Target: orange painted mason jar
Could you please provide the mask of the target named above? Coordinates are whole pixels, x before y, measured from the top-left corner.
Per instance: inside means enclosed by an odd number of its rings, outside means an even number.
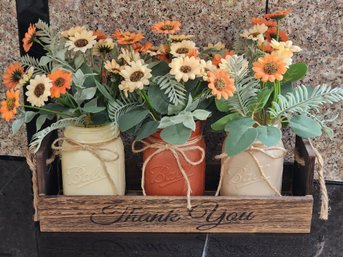
[[[203,195],[205,188],[205,169],[206,165],[205,156],[205,142],[202,135],[201,123],[198,121],[196,124],[196,130],[192,132],[188,141],[183,145],[169,145],[165,148],[162,149],[158,147],[150,147],[144,150],[143,157],[144,163],[151,155],[156,154],[146,163],[145,172],[144,187],[147,195],[168,196],[183,196],[187,195],[187,182],[181,171],[176,158],[174,154],[176,154],[180,164],[188,178],[191,189],[191,195]],[[165,146],[167,144],[160,138],[160,130],[145,140],[148,144]]]

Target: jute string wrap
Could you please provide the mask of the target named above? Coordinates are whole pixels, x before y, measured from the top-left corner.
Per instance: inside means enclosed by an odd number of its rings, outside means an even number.
[[[205,151],[202,147],[193,145],[203,139],[199,136],[189,141],[182,145],[174,145],[166,143],[162,141],[158,140],[149,139],[149,142],[144,140],[136,141],[132,142],[132,153],[139,153],[144,151],[150,148],[157,149],[143,162],[142,173],[141,186],[143,195],[146,195],[145,187],[144,183],[145,179],[145,173],[147,164],[151,161],[153,157],[164,151],[170,151],[173,155],[177,163],[178,167],[184,178],[187,186],[187,208],[190,209],[192,208],[190,195],[192,191],[188,176],[181,163],[179,155],[181,155],[188,164],[195,166],[201,164],[205,158]],[[189,159],[186,153],[188,151],[199,151],[201,155],[199,160],[193,161]],[[136,148],[136,143],[139,142],[143,144],[143,147],[139,149]]]
[[[47,164],[51,163],[55,158],[56,155],[60,155],[63,152],[83,151],[87,151],[91,154],[98,159],[107,177],[111,184],[113,193],[114,195],[118,195],[118,191],[116,187],[115,183],[108,170],[106,164],[108,162],[113,162],[119,159],[119,154],[116,152],[103,147],[103,146],[118,139],[119,133],[117,133],[112,139],[99,143],[81,143],[73,139],[66,137],[57,138],[57,139],[53,141],[51,147],[53,151],[53,156],[47,160]],[[59,143],[66,141],[70,146],[63,146]],[[104,153],[108,153],[105,155],[104,157]]]
[[[276,195],[281,196],[281,194],[279,190],[274,187],[265,174],[258,160],[254,154],[255,152],[259,152],[264,154],[270,158],[274,159],[278,159],[284,157],[287,152],[285,148],[281,147],[269,147],[266,149],[262,147],[264,145],[260,144],[255,144],[245,151],[246,152],[250,155],[256,164],[260,173],[260,174],[264,180],[268,185],[276,194]],[[221,190],[224,173],[228,168],[227,165],[229,164],[230,158],[226,153],[222,153],[214,158],[219,159],[225,159],[221,166],[220,177],[220,178],[217,190],[215,196],[218,196]],[[273,155],[271,154],[267,152],[272,150],[278,150],[283,154],[276,156]]]
[[[313,149],[317,158],[316,158],[318,165],[317,174],[318,172],[318,179],[320,187],[321,203],[320,214],[319,218],[323,220],[328,220],[329,208],[329,199],[325,182],[324,173],[324,162],[323,158],[319,152],[313,145],[311,140],[309,138],[309,142]]]
[[[33,193],[33,202],[34,212],[34,216],[33,218],[35,222],[39,220],[38,213],[38,208],[39,194],[38,187],[37,170],[36,159],[33,153],[31,152],[28,149],[25,151],[26,161],[32,173],[32,177]]]

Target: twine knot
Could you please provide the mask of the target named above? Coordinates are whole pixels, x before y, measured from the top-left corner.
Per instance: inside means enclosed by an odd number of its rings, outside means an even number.
[[[179,155],[181,155],[187,163],[193,166],[198,165],[204,161],[205,157],[205,151],[202,147],[193,145],[198,142],[203,138],[201,136],[189,141],[182,145],[174,145],[162,142],[158,140],[149,139],[149,141],[141,140],[132,142],[132,153],[139,153],[151,148],[156,150],[144,161],[142,169],[142,173],[141,186],[143,195],[146,195],[145,186],[144,184],[146,167],[153,157],[160,153],[164,151],[170,151],[173,155],[177,163],[178,167],[186,182],[187,188],[187,207],[190,211],[192,207],[190,196],[192,191],[188,176],[181,163]],[[186,153],[188,151],[199,151],[201,155],[199,159],[195,161],[190,160]],[[136,143],[138,142],[142,143],[143,147],[137,150]]]

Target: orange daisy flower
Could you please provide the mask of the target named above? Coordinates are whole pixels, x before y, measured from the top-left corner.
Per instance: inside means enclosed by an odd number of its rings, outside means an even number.
[[[212,91],[212,95],[215,95],[219,101],[222,97],[226,100],[233,95],[233,94],[236,90],[235,86],[234,85],[234,79],[232,79],[228,73],[223,70],[219,69],[217,69],[212,72],[210,71],[206,74],[208,74],[208,82],[209,82],[208,86]]]
[[[282,56],[279,55],[275,52],[274,52],[270,54],[266,54],[264,57],[260,57],[257,62],[253,63],[253,70],[255,73],[255,78],[259,79],[263,82],[267,82],[268,81],[273,82],[277,80],[281,81],[283,79],[283,75],[287,70],[286,65],[284,61]]]
[[[272,48],[269,42],[265,42],[257,47],[259,48],[259,49],[265,52],[271,53],[274,49]]]
[[[277,26],[277,22],[268,20],[263,18],[252,18],[251,23],[254,25],[259,25],[263,24],[269,27],[275,27]]]
[[[24,68],[18,63],[13,63],[8,66],[3,75],[3,81],[6,87],[10,89],[13,88],[14,88],[18,85],[20,81],[23,77],[24,73]]]
[[[232,50],[229,50],[225,52],[224,55],[224,59],[228,56],[232,56],[236,53]]]
[[[159,22],[153,25],[151,29],[155,32],[161,34],[173,34],[178,31],[180,30],[181,23],[178,21],[165,21],[163,22]]]
[[[290,12],[287,10],[283,10],[285,11],[277,11],[272,13],[266,14],[265,13],[264,18],[269,19],[273,19],[278,20],[283,18],[287,16]]]
[[[199,53],[200,52],[196,49],[193,49],[189,51],[186,56],[191,57],[198,57]]]
[[[212,64],[218,66],[220,64],[222,57],[220,54],[215,54],[212,60]]]
[[[61,95],[62,94],[66,94],[66,90],[71,88],[72,77],[72,73],[62,70],[55,70],[52,72],[53,73],[48,75],[49,78],[52,82],[52,86],[50,90],[51,96],[51,97],[55,98],[59,98]]]
[[[143,35],[139,33],[135,33],[125,32],[124,33],[120,31],[116,31],[113,35],[117,40],[117,43],[120,44],[126,45],[127,44],[133,44],[144,38],[144,36]]]
[[[2,116],[2,118],[8,122],[12,119],[13,119],[17,111],[17,107],[19,107],[19,96],[20,92],[21,91],[17,90],[10,89],[10,90],[6,92],[6,97],[7,99],[2,101],[1,103],[0,112]]]
[[[276,27],[272,27],[270,28],[265,32],[265,36],[267,40],[267,41],[271,42],[272,39],[276,39],[277,35],[277,29]],[[281,30],[279,30],[279,41],[284,42],[288,41],[288,37],[286,33],[287,32],[285,32]]]
[[[140,43],[134,43],[132,46],[133,50],[140,53],[144,53],[148,51],[152,47],[152,43],[151,42],[147,42],[143,45]]]
[[[95,30],[93,33],[94,36],[96,36],[96,40],[100,40],[103,39],[101,40],[107,39],[107,36],[103,31],[99,30]]]
[[[36,34],[36,29],[35,25],[31,24],[30,25],[27,32],[25,34],[24,38],[22,39],[24,51],[27,52],[29,51],[33,44],[34,39]]]

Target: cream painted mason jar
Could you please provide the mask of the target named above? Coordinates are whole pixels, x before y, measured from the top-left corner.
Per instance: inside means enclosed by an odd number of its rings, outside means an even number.
[[[276,146],[269,147],[258,142],[254,143],[251,148],[235,156],[222,159],[222,180],[220,194],[227,196],[277,196],[281,194],[282,181],[284,158],[286,151],[281,139]]]
[[[65,140],[63,140],[61,157],[62,167],[63,191],[65,195],[125,195],[125,167],[124,146],[119,134],[119,130],[111,125],[106,125],[93,128],[87,128],[72,126],[65,128],[64,133]],[[79,148],[80,147],[67,139],[71,139],[85,147],[85,150]]]

